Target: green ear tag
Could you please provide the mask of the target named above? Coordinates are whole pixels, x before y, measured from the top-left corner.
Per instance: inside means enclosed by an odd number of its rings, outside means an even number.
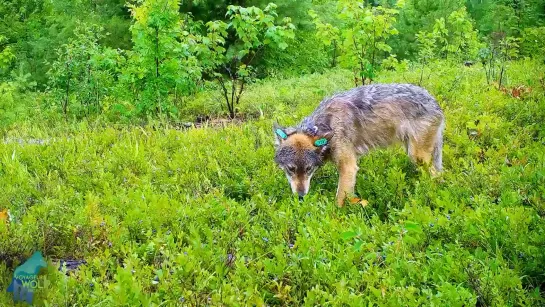
[[[284,131],[280,129],[276,129],[276,131],[277,135],[281,137],[283,139],[287,139],[288,136],[287,135]]]
[[[326,145],[328,142],[326,138],[322,138],[317,140],[314,142],[314,145],[319,147],[322,146]]]

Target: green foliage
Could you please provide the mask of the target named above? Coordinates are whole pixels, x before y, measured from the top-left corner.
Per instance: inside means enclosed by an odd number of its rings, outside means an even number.
[[[398,30],[399,34],[390,38],[388,43],[393,47],[393,52],[403,59],[416,59],[419,51],[419,46],[415,36],[421,32],[432,33],[436,20],[444,19],[446,20],[451,13],[462,8],[465,2],[460,0],[444,0],[440,1],[432,0],[406,0],[403,7],[400,11],[395,26]]]
[[[4,82],[0,82],[0,130],[9,127],[24,118],[29,118],[33,117],[35,112],[41,112],[40,101],[44,99],[40,94],[29,92],[35,88],[36,84],[33,80],[32,82],[29,74],[17,74],[13,73],[12,76],[13,80]]]
[[[476,58],[480,43],[475,30],[465,8],[463,8],[451,13],[446,20],[442,18],[437,20],[434,26],[431,38],[435,40],[436,52],[437,55],[442,58],[452,58],[466,60]]]
[[[418,83],[420,85],[422,84],[424,73],[426,67],[432,60],[436,58],[436,54],[435,50],[436,48],[437,32],[434,31],[433,33],[425,32],[420,32],[416,35],[416,39],[418,43],[419,49],[418,58],[421,64],[421,70],[420,79]]]
[[[48,76],[50,86],[65,116],[71,109],[76,116],[106,110],[122,117],[144,116],[174,117],[179,111],[184,97],[194,93],[201,82],[201,74],[216,79],[221,86],[231,117],[235,116],[235,106],[239,101],[246,83],[255,80],[255,68],[252,61],[265,47],[283,50],[287,47],[287,41],[294,38],[294,27],[286,16],[280,25],[276,21],[275,4],[270,4],[263,11],[255,7],[244,8],[230,5],[227,15],[229,22],[213,21],[206,23],[207,30],[204,36],[200,33],[199,24],[186,15],[183,21],[178,11],[178,1],[157,0],[129,6],[134,22],[131,28],[133,49],[125,52],[117,51],[99,44],[104,37],[102,28],[91,25],[76,28],[74,37],[58,51],[58,56],[51,66]]]
[[[56,61],[52,63],[48,73],[51,89],[54,95],[54,103],[60,102],[63,114],[67,115],[70,108],[74,107],[73,114],[80,115],[98,112],[102,110],[102,103],[105,97],[112,94],[120,65],[123,61],[121,54],[116,50],[99,45],[98,41],[103,35],[103,28],[81,24],[75,31],[75,37],[65,44],[57,51],[58,57]]]
[[[497,84],[498,88],[502,87],[507,68],[509,61],[517,58],[519,51],[519,44],[518,46],[519,39],[514,37],[501,37],[496,40],[491,40],[488,46],[479,50],[479,57],[485,71],[488,84],[493,82]]]
[[[299,118],[312,111],[314,105],[309,105],[305,107],[301,108],[305,101],[320,101],[326,94],[347,89],[350,85],[350,79],[347,78],[346,71],[335,71],[335,73],[330,71],[325,75],[316,73],[295,78],[276,80],[259,81],[247,86],[247,92],[241,98],[238,106],[245,119],[259,119],[268,118],[270,119],[279,114],[293,114],[289,119],[292,123],[294,119]],[[221,97],[218,92],[214,90],[201,92],[188,99],[186,106],[180,116],[185,121],[193,121],[198,114],[200,117],[208,116],[212,118],[223,117],[225,114],[221,107],[217,102]]]
[[[263,57],[258,63],[256,60],[256,66],[257,78],[280,78],[300,76],[305,74],[320,73],[324,72],[328,68],[334,66],[331,55],[328,50],[320,48],[322,45],[313,31],[305,30],[297,30],[294,32],[296,39],[290,39],[287,49],[282,49],[265,46],[263,50]]]
[[[544,20],[543,9],[545,1],[541,0],[526,0],[522,1],[516,0],[469,0],[467,6],[469,11],[476,22],[479,32],[488,35],[494,32],[503,32],[510,36],[518,36],[524,28],[542,25]]]
[[[471,60],[477,57],[478,51],[481,44],[477,36],[477,32],[473,28],[471,21],[465,9],[465,8],[452,12],[448,17],[446,22],[444,18],[436,19],[432,32],[427,32],[421,31],[415,35],[418,47],[418,57],[421,67],[421,72],[418,84],[422,84],[426,67],[431,62],[437,59],[449,59],[459,62],[462,60]]]
[[[17,118],[17,109],[16,96],[17,98],[16,92],[16,88],[14,84],[10,82],[5,83],[0,83],[0,123],[2,123],[2,127],[4,125],[9,125],[14,123]]]
[[[129,15],[124,6],[125,0],[103,0],[99,1],[91,0],[72,1],[56,0],[47,1],[41,0],[22,0],[18,1],[0,1],[0,34],[6,37],[5,44],[11,48],[16,56],[16,61],[12,65],[14,70],[20,71],[24,74],[31,74],[31,81],[36,82],[39,89],[45,89],[49,82],[47,72],[51,69],[50,64],[57,60],[58,56],[57,52],[59,48],[76,35],[74,31],[79,23],[104,28],[106,33],[111,33],[102,37],[98,43],[104,47],[129,49],[130,45],[129,24]],[[0,43],[0,51],[4,44]]]
[[[53,262],[45,275],[49,284],[36,292],[35,305],[177,306],[182,305],[299,305],[464,306],[540,306],[543,302],[545,225],[545,156],[543,151],[545,107],[545,93],[538,83],[544,65],[530,60],[512,63],[511,85],[525,84],[535,89],[527,96],[517,99],[485,85],[485,76],[479,67],[461,67],[448,62],[430,63],[433,74],[425,87],[437,97],[447,116],[444,152],[445,174],[436,180],[412,166],[401,147],[374,151],[359,161],[357,193],[368,200],[368,205],[334,206],[337,177],[331,164],[317,172],[310,195],[302,202],[292,196],[284,175],[272,162],[274,150],[271,126],[275,116],[291,125],[315,107],[319,99],[351,84],[351,71],[340,70],[288,80],[261,82],[248,88],[247,95],[266,102],[263,119],[217,128],[211,127],[193,128],[182,131],[166,126],[109,126],[99,122],[55,123],[49,126],[21,122],[9,129],[3,129],[0,147],[0,210],[9,209],[11,221],[0,220],[0,288],[6,289],[16,265],[36,250],[42,250],[47,259],[84,259],[87,263],[68,275],[58,271]],[[404,73],[383,71],[376,82],[402,82],[419,78],[420,70],[410,70]],[[11,294],[0,292],[0,305],[11,306]]]
[[[15,59],[15,55],[12,50],[11,46],[8,45],[0,49],[0,77],[6,74],[8,70],[8,69],[14,60]],[[7,38],[1,35],[0,36],[0,45],[6,42]]]
[[[436,57],[435,50],[436,46],[435,44],[437,37],[437,32],[430,33],[428,32],[420,32],[415,36],[419,46],[419,51],[418,56],[419,60],[425,63],[429,62],[432,59]]]
[[[524,56],[540,58],[545,60],[545,27],[532,27],[530,28],[525,28],[522,33],[520,44],[520,55]]]
[[[180,103],[177,98],[182,95],[190,93],[195,89],[197,81],[200,77],[201,69],[196,62],[196,58],[190,53],[193,44],[182,32],[187,25],[182,21],[178,12],[178,0],[152,0],[143,2],[140,6],[130,5],[131,12],[134,22],[131,27],[132,39],[134,46],[132,51],[128,55],[127,65],[124,69],[122,79],[128,90],[126,98],[135,104],[137,115],[147,115],[156,114],[160,116],[172,116],[177,112],[176,105]],[[173,102],[169,101],[169,94],[174,94],[175,98]]]
[[[476,56],[479,46],[479,42],[477,36],[477,32],[474,30],[472,22],[465,8],[452,12],[449,16],[447,21],[449,34],[448,44],[442,48],[446,48],[446,52],[453,56],[464,57],[471,59]],[[440,36],[442,33],[438,33]]]
[[[243,93],[245,84],[252,81],[255,77],[255,71],[252,60],[268,45],[283,50],[288,47],[288,40],[294,38],[294,26],[289,18],[285,17],[280,24],[276,23],[276,4],[270,3],[264,10],[254,7],[229,6],[226,16],[230,19],[227,24],[220,21],[208,22],[206,25],[208,29],[207,36],[203,38],[202,42],[208,49],[199,49],[201,56],[205,58],[203,70],[212,76],[218,83],[220,87],[231,118],[236,114],[235,106],[238,104]],[[226,46],[226,38],[229,34],[236,38]]]
[[[315,11],[311,10],[310,9],[309,14],[313,20],[314,24],[316,28],[316,36],[319,41],[324,45],[326,49],[331,55],[331,67],[335,67],[337,64],[337,60],[339,49],[338,45],[340,37],[340,30],[336,27],[331,24],[322,22]]]
[[[317,29],[317,35],[325,46],[333,46],[333,64],[337,55],[337,48],[339,48],[339,61],[342,67],[353,70],[355,84],[365,84],[370,82],[375,79],[376,73],[380,63],[379,59],[388,57],[391,53],[392,49],[387,43],[387,39],[391,36],[399,33],[394,26],[398,10],[380,6],[369,6],[359,1],[349,0],[338,1],[337,10],[337,17],[343,26],[336,27],[328,23],[323,23],[312,9],[309,13],[313,19]]]
[[[51,69],[50,65],[58,59],[57,50],[69,40],[75,37],[75,29],[79,23],[100,27],[108,34],[101,37],[98,42],[101,46],[129,51],[133,48],[131,30],[131,13],[124,0],[92,0],[70,1],[19,0],[0,2],[0,36],[5,37],[0,44],[0,51],[9,48],[16,57],[11,62],[8,71],[1,72],[3,80],[9,79],[13,70],[30,75],[30,81],[37,82],[38,89],[43,90],[49,83],[47,72]],[[416,34],[420,32],[432,32],[435,20],[444,18],[446,23],[450,14],[464,7],[475,22],[473,26],[484,37],[496,32],[505,32],[507,36],[522,37],[525,28],[536,28],[544,25],[545,19],[543,12],[544,0],[472,0],[468,1],[454,0],[417,0],[389,1],[359,1],[367,7],[391,7],[397,4],[404,4],[397,15],[394,27],[400,32],[388,38],[386,44],[393,48],[385,57],[395,53],[399,59],[417,59],[418,50]],[[254,58],[253,65],[259,78],[283,75],[292,75],[297,72],[318,71],[324,66],[324,52],[330,55],[329,65],[336,66],[341,47],[333,44],[322,49],[316,41],[308,39],[304,42],[295,41],[301,48],[288,48],[281,52],[276,49],[265,47],[263,52]],[[297,26],[300,37],[310,37],[314,31],[312,18],[306,13],[310,10],[315,11],[321,21],[340,29],[344,27],[344,22],[338,18],[337,4],[346,5],[347,1],[325,0],[277,0],[276,5],[279,18],[290,17],[293,24]],[[192,0],[178,3],[176,11],[180,12],[182,19],[191,18],[203,24],[216,21],[230,22],[225,13],[229,5],[237,5],[243,7],[265,7],[267,0]],[[135,113],[131,106],[133,99],[125,92],[123,100],[111,99],[118,111],[124,109],[127,113]],[[174,90],[172,101],[166,104],[169,108],[180,107],[184,100],[181,96],[185,90]],[[297,50],[304,49],[310,54],[299,57]],[[318,58],[316,62],[304,63],[306,58]],[[129,1],[135,6],[146,1]],[[194,87],[189,79],[184,87]],[[234,37],[227,38],[227,46]],[[193,27],[184,22],[184,27]],[[377,66],[382,62],[379,57]],[[202,32],[194,34],[206,35]],[[311,68],[318,65],[317,69]]]

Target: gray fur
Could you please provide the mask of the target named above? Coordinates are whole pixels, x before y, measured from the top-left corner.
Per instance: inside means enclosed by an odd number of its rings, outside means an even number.
[[[361,86],[323,100],[314,112],[303,120],[295,129],[299,132],[304,132],[316,125],[319,131],[334,131],[334,141],[347,141],[353,145],[360,156],[374,148],[388,146],[397,140],[407,144],[410,139],[419,140],[423,132],[431,126],[443,124],[443,113],[436,101],[425,89],[411,84],[372,84],[374,85]],[[395,134],[393,139],[389,129],[394,129]]]

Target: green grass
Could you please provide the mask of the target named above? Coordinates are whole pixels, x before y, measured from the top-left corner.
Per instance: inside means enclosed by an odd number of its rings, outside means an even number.
[[[412,166],[400,147],[376,151],[361,159],[357,185],[358,194],[369,201],[369,206],[352,205],[341,209],[333,205],[337,180],[335,170],[330,164],[319,171],[313,180],[310,195],[301,203],[292,196],[284,175],[273,165],[272,122],[277,119],[283,124],[294,124],[311,111],[324,96],[352,86],[349,72],[339,71],[279,81],[267,81],[250,87],[239,109],[254,120],[224,128],[207,127],[182,131],[163,126],[132,126],[107,124],[100,120],[57,124],[24,119],[0,132],[7,142],[0,143],[0,209],[8,208],[14,219],[8,224],[0,222],[0,289],[8,288],[15,265],[40,249],[48,259],[84,259],[88,262],[68,277],[51,266],[46,274],[49,285],[37,292],[36,305],[56,306],[67,305],[89,306],[266,305],[437,306],[512,306],[544,304],[540,291],[545,281],[545,151],[545,93],[539,82],[544,67],[529,61],[510,64],[508,84],[532,86],[532,92],[517,100],[487,85],[481,68],[437,64],[423,85],[437,97],[447,116],[444,156],[445,174],[436,180]],[[189,114],[220,112],[211,93],[203,93],[187,104]],[[379,81],[415,82],[419,76],[418,70],[404,73],[385,72]],[[2,290],[0,300],[2,306],[12,304],[10,294]],[[13,142],[17,140],[48,139],[46,145]]]

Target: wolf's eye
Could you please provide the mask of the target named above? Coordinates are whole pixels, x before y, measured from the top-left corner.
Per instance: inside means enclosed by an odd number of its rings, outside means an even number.
[[[290,173],[294,173],[295,171],[295,167],[290,165],[290,166],[287,167],[287,169]]]
[[[308,166],[305,168],[305,172],[308,173],[312,170],[312,166]]]

